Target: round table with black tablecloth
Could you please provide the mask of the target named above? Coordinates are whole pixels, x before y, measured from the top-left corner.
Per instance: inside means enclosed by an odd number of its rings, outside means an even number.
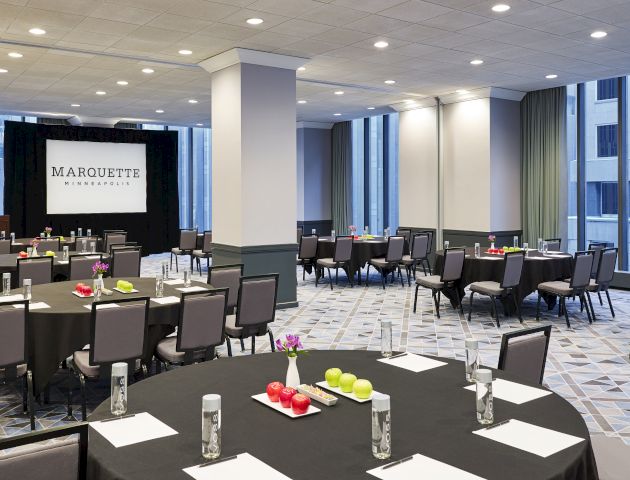
[[[358,283],[361,284],[361,278],[360,271],[372,258],[383,257],[386,255],[388,241],[383,237],[376,237],[372,239],[354,239],[351,260],[349,264],[349,272],[345,272],[353,277],[358,273]],[[334,258],[335,239],[331,237],[320,237],[318,243],[317,258]]]
[[[83,306],[92,304],[92,298],[79,298],[72,293],[77,282],[73,281],[32,286],[32,302],[44,302],[52,308],[30,310],[29,341],[29,365],[32,371],[35,393],[42,391],[57,370],[60,363],[73,353],[90,343],[90,310]],[[179,304],[161,305],[150,301],[148,339],[145,350],[145,360],[150,360],[155,347],[160,340],[173,331],[178,322]],[[113,290],[113,296],[102,296],[106,300],[146,296],[155,297],[155,278],[123,278],[130,281],[139,292],[131,294],[123,294]],[[164,285],[164,296],[181,296],[181,292],[176,289],[184,286],[180,285]],[[105,278],[104,282],[105,288],[112,289],[119,278]],[[206,285],[199,282],[194,282],[195,285]]]
[[[374,478],[364,472],[387,462],[376,460],[371,453],[371,402],[360,404],[342,396],[332,408],[314,403],[322,412],[294,420],[250,398],[252,394],[264,393],[268,382],[284,379],[288,361],[282,352],[242,357],[226,358],[173,370],[130,385],[128,393],[129,413],[148,412],[174,429],[178,434],[116,449],[98,433],[91,431],[88,455],[88,477],[93,480],[191,480],[181,469],[201,463],[201,399],[204,394],[213,393],[222,395],[222,457],[247,452],[294,480],[349,480]],[[519,405],[494,399],[495,421],[513,418],[586,439],[572,447],[545,458],[472,434],[481,427],[476,420],[474,392],[465,390],[464,366],[461,361],[445,360],[447,365],[418,373],[377,362],[378,352],[340,351],[313,351],[298,360],[301,381],[311,383],[322,380],[326,369],[334,366],[371,380],[376,390],[391,395],[392,429],[392,461],[419,453],[462,469],[489,480],[597,480],[597,471],[586,424],[577,410],[561,397],[553,394]],[[109,399],[96,409],[88,420],[93,421],[111,417]],[[494,372],[499,378],[511,378],[501,372]],[[235,478],[246,478],[235,471]]]
[[[27,247],[31,247],[31,243],[34,237],[29,238],[16,238],[14,242],[11,245],[11,253],[17,253],[21,251],[27,251]],[[68,246],[70,250],[76,250],[76,238],[64,237],[64,240],[60,242],[60,250],[62,250],[64,246]],[[103,249],[103,240],[99,237],[94,236],[90,237],[80,237],[86,239],[87,242],[93,241],[97,241],[97,250],[99,251]],[[89,242],[87,247],[89,250]]]

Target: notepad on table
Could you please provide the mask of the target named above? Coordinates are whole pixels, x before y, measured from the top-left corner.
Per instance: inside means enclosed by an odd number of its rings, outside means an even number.
[[[115,447],[117,448],[167,436],[175,435],[179,433],[147,412],[143,412],[129,417],[112,420],[98,421],[88,423],[92,427]]]
[[[33,303],[29,303],[29,311],[32,310],[44,309],[51,308],[47,303],[43,302],[31,302]],[[15,303],[14,308],[24,308],[24,304],[16,304]]]
[[[3,303],[8,302],[25,300],[22,294],[16,294],[14,295],[0,296],[0,305]]]
[[[166,297],[159,297],[151,298],[151,301],[162,305],[166,305],[171,304],[180,303],[180,299],[178,297],[174,296],[168,296]]]
[[[501,379],[495,379],[493,382],[493,397],[519,405],[545,396],[551,395],[552,392],[538,388],[527,386],[522,384]],[[471,391],[475,391],[477,386],[473,384],[464,388]]]
[[[413,480],[422,479],[459,480],[484,480],[483,478],[447,464],[420,454],[415,454],[410,460],[395,464],[389,464],[365,472],[383,480]]]
[[[475,431],[473,433],[489,439],[539,456],[545,458],[585,440],[578,437],[513,419],[510,420],[500,425]]]
[[[67,264],[70,262],[67,260],[60,260],[56,262],[61,265]]]
[[[447,363],[429,358],[427,357],[406,352],[407,353],[389,358],[382,358],[377,360],[383,363],[410,370],[416,373],[442,366],[446,365]]]
[[[174,279],[172,280],[168,280],[164,281],[164,284],[169,285],[177,285],[185,283],[183,279]]]
[[[193,286],[189,287],[177,288],[176,290],[180,291],[184,293],[195,292],[203,291],[207,291],[208,289],[203,287],[197,286]]]
[[[112,303],[107,303],[105,304],[97,304],[96,308],[97,310],[101,309],[118,308],[119,306],[118,304]],[[83,305],[84,308],[91,310],[92,306],[92,304],[86,304],[88,305]]]
[[[250,478],[258,480],[291,480],[290,478],[261,461],[248,453],[238,454],[235,458],[218,459],[217,461],[186,468],[182,470],[196,480],[215,480],[218,478],[225,478],[234,477],[234,473],[238,472],[238,478]]]

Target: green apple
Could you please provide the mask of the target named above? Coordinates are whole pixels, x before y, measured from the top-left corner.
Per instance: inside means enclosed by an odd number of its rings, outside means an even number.
[[[349,393],[353,391],[353,385],[357,379],[355,375],[351,373],[343,373],[339,379],[339,386],[342,392]]]
[[[365,399],[369,398],[372,393],[373,389],[371,382],[365,379],[359,379],[354,382],[353,387],[353,391],[356,397],[360,399]]]
[[[325,378],[327,382],[330,387],[338,387],[339,385],[339,380],[342,374],[342,370],[338,368],[331,368],[325,371]]]

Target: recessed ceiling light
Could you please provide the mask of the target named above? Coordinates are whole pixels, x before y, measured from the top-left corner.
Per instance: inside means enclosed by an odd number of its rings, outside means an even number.
[[[190,99],[189,98],[188,103],[193,104],[197,104],[198,102],[198,100],[194,99]]]
[[[545,76],[546,79],[554,79],[558,77],[558,75],[556,74],[550,74]]]
[[[334,94],[337,95],[343,95],[344,93],[344,91],[335,91]]]
[[[8,53],[8,56],[12,58],[22,58],[23,56],[23,54],[16,52],[12,52]]]
[[[155,110],[155,112],[160,114],[165,112],[163,111],[165,110],[160,109],[156,109],[158,110]]]
[[[8,70],[3,68],[0,68],[0,73],[8,73]]]
[[[456,90],[456,93],[463,95],[467,94],[470,92],[467,90],[463,89],[460,89]]]
[[[593,38],[597,39],[606,37],[607,36],[607,32],[603,31],[593,31],[590,36]]]
[[[298,102],[296,103],[301,104],[305,104],[308,102],[305,100],[298,100]]]
[[[415,103],[416,103],[414,99],[408,99],[406,100],[405,101],[405,102],[410,104]]]
[[[384,83],[390,85],[394,84],[397,82],[394,80],[385,80]]]
[[[150,74],[154,73],[154,70],[150,68],[146,68],[142,69],[142,72],[146,74]]]
[[[73,103],[72,105],[71,103],[71,107],[76,108],[80,107],[80,104]]]
[[[191,55],[193,52],[191,50],[183,49],[181,50],[179,50],[178,53],[182,55]]]
[[[98,90],[100,91],[96,91],[95,94],[98,95],[106,95],[106,92],[104,91]]]
[[[368,110],[373,110],[376,108],[374,107],[367,107]]]
[[[46,31],[40,28],[31,28],[28,32],[34,35],[42,35],[46,34]]]
[[[302,66],[303,67],[299,67],[298,66],[297,71],[303,72],[304,71],[306,71],[306,67]]]
[[[385,41],[378,41],[374,43],[374,47],[379,48],[385,48],[389,46],[389,43]]]
[[[334,113],[334,116],[340,116],[343,114],[339,113]]]
[[[250,18],[246,20],[247,23],[251,25],[259,25],[263,23],[263,19],[257,18]]]
[[[492,7],[492,11],[499,13],[502,13],[507,11],[510,10],[511,7],[509,5],[503,4],[497,4]]]
[[[119,80],[121,81],[117,81],[117,84],[123,86],[124,86],[128,85],[128,82],[123,80]]]
[[[474,65],[480,65],[484,63],[484,61],[480,59],[475,59],[469,62],[471,63],[469,64]]]
[[[203,123],[197,123],[196,126],[201,127],[203,126]]]

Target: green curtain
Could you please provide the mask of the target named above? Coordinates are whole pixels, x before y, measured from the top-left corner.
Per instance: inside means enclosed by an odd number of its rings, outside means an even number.
[[[562,163],[566,161],[565,155],[566,147],[566,86],[527,93],[521,103],[521,168],[522,172],[521,207],[523,230],[523,240],[535,248],[538,238],[557,238],[560,233],[561,184]]]
[[[346,234],[348,225],[351,223],[352,211],[351,205],[352,157],[352,145],[351,122],[339,122],[334,125],[332,129],[332,228],[336,230],[339,234]]]

